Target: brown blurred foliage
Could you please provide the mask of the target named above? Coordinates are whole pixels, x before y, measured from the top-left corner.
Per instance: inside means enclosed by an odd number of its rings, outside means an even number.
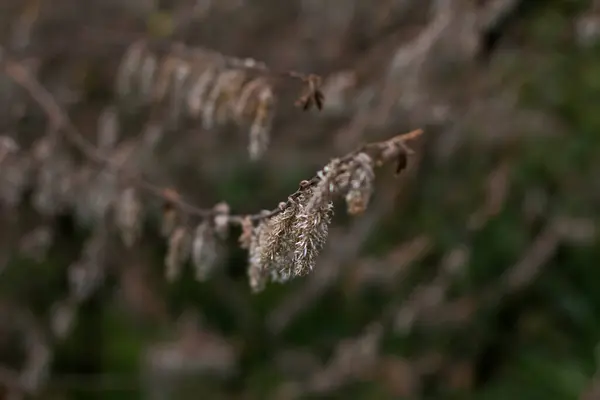
[[[600,298],[597,291],[599,246],[597,231],[600,190],[600,121],[595,110],[600,89],[600,10],[595,1],[443,0],[312,1],[110,0],[6,0],[0,3],[0,63],[14,66],[35,79],[56,105],[54,116],[9,73],[0,74],[0,389],[7,398],[189,398],[346,398],[593,399],[598,385],[596,349],[600,334]],[[397,164],[406,170],[397,178],[393,167],[382,166],[375,179],[362,178],[349,202],[363,212],[366,191],[373,193],[361,217],[347,218],[343,205],[335,203],[328,238],[310,274],[254,292],[248,287],[246,250],[239,249],[238,239],[244,231],[248,248],[251,237],[244,216],[272,210],[325,165],[365,143],[378,142],[420,127],[427,133],[412,144],[415,154]],[[215,217],[237,216],[226,238],[189,243],[189,250],[204,248],[197,265],[211,264],[211,274],[178,261],[188,233],[177,228],[185,214],[172,213],[167,200],[211,218],[211,226],[197,225],[198,238],[219,227]],[[121,182],[108,166],[117,166],[125,177],[153,184],[144,196]],[[132,69],[122,69],[140,42],[140,56]],[[75,132],[92,146],[85,152],[67,132]],[[206,93],[205,103],[197,104],[189,93]],[[121,237],[110,207],[117,202]],[[167,75],[169,91],[153,91]],[[172,282],[165,278],[165,259],[171,267]]]

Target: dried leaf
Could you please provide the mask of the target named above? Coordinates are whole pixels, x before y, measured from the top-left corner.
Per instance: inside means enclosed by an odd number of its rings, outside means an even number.
[[[174,230],[169,239],[168,250],[165,259],[166,275],[166,279],[171,282],[177,279],[180,275],[184,264],[190,256],[190,239],[188,230],[184,226],[179,226]]]
[[[241,224],[242,232],[238,240],[239,244],[242,249],[249,249],[251,245],[251,241],[253,236],[254,227],[251,218],[248,216],[243,219]]]
[[[192,245],[192,260],[195,270],[195,276],[198,281],[204,281],[207,279],[214,268],[218,259],[217,245],[213,230],[207,220],[197,226]]]
[[[139,237],[141,233],[142,217],[142,205],[134,188],[130,187],[122,192],[119,200],[116,206],[115,218],[117,227],[119,230],[124,243],[128,247],[132,247],[135,242]]]

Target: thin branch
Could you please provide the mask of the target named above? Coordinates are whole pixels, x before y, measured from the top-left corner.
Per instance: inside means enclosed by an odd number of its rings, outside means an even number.
[[[81,134],[67,114],[60,106],[54,97],[35,77],[31,75],[23,65],[15,61],[6,59],[2,64],[3,69],[8,76],[29,93],[32,98],[42,109],[49,120],[51,129],[60,133],[86,157],[94,163],[117,175],[122,174],[121,167],[109,159]],[[415,139],[424,132],[420,129],[397,136],[385,141],[367,144],[339,159],[345,161],[352,159],[358,152],[367,152],[373,159],[378,167],[390,162],[398,162],[399,167],[406,165],[406,157],[413,152],[406,146],[406,142]],[[203,218],[213,217],[218,214],[218,210],[199,208],[183,200],[177,193],[172,190],[159,187],[138,176],[134,177],[126,176],[128,183],[161,199],[186,214]],[[282,202],[278,207],[266,213],[260,213],[249,215],[229,215],[229,223],[241,225],[244,220],[248,218],[253,221],[258,221],[276,215],[284,210],[307,189],[318,183],[322,178],[315,176],[309,180],[302,181],[297,191],[289,196],[286,202]]]

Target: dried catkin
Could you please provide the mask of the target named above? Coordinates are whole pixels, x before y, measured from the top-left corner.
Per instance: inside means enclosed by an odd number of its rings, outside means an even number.
[[[134,85],[135,76],[139,69],[141,60],[146,49],[146,44],[142,41],[138,41],[129,46],[124,56],[118,69],[116,81],[116,91],[120,97],[129,97],[136,89]]]
[[[178,214],[176,208],[169,206],[163,207],[161,222],[160,231],[162,238],[168,238],[172,234],[176,227],[178,222]]]
[[[228,204],[224,202],[216,204],[213,208],[214,213],[216,214],[213,219],[214,229],[218,237],[223,240],[227,239],[229,231],[230,219],[229,215],[230,213],[230,208]]]
[[[158,68],[158,60],[154,54],[149,53],[145,55],[140,68],[139,85],[140,96],[145,103],[152,102],[154,85]]]
[[[252,80],[246,83],[241,90],[238,97],[237,97],[234,109],[234,114],[237,121],[240,124],[244,123],[247,118],[252,117],[253,111],[258,107],[258,98],[257,93],[267,87],[268,87],[268,81],[263,77]]]
[[[184,264],[190,256],[190,239],[188,230],[184,226],[179,226],[174,230],[169,239],[168,250],[165,258],[165,262],[166,272],[165,270],[166,279],[171,282],[177,279],[180,275]]]
[[[293,276],[303,276],[312,271],[315,265],[317,256],[325,244],[328,234],[328,229],[333,213],[333,203],[330,201],[311,202],[309,198],[307,203],[301,204],[293,229],[297,237],[295,245],[294,256],[294,265]],[[307,206],[311,203],[311,209]]]
[[[317,174],[320,180],[314,189],[312,194],[306,206],[307,212],[310,213],[315,208],[319,208],[325,203],[331,201],[333,195],[341,190],[337,181],[337,177],[339,176],[341,163],[339,159],[334,159],[320,171]]]
[[[179,62],[174,69],[172,79],[172,87],[170,91],[169,120],[172,126],[176,126],[180,120],[183,113],[185,99],[187,80],[191,71],[189,65],[183,62]]]
[[[250,238],[250,242],[248,248],[248,265],[247,270],[250,287],[254,293],[263,291],[269,279],[269,273],[261,262],[261,255],[264,250],[264,240],[267,235],[266,234],[267,225],[262,221],[252,232]]]
[[[238,99],[243,89],[244,84],[247,80],[246,72],[240,70],[232,71],[232,72],[229,78],[222,87],[220,97],[219,95],[220,100],[217,104],[215,115],[215,120],[218,125],[222,125],[229,121],[235,121],[235,107]]]
[[[175,46],[165,54],[143,41],[139,41],[129,48],[122,60],[117,79],[117,92],[124,107],[154,104],[167,111],[165,114],[169,128],[176,128],[186,119],[201,122],[203,128],[207,130],[233,122],[241,128],[247,129],[249,138],[248,149],[249,157],[253,160],[260,159],[267,149],[270,141],[270,133],[276,105],[276,96],[269,78],[264,76],[257,76],[245,69],[264,65],[253,60],[241,60],[229,59],[224,63],[222,55],[202,49],[187,47],[181,45]]]
[[[171,86],[171,84],[174,72],[177,67],[179,63],[179,59],[171,55],[167,55],[164,60],[161,61],[158,73],[153,92],[153,102],[159,103],[163,101],[167,95]]]
[[[290,279],[293,271],[293,262],[294,244],[296,240],[296,232],[294,232],[294,225],[299,207],[298,201],[304,200],[300,198],[291,200],[288,204],[280,204],[282,211],[277,214],[266,221],[261,233],[264,238],[261,238],[261,244],[260,265],[271,273],[273,278],[277,281],[286,281]]]
[[[360,153],[352,160],[351,170],[352,170],[349,184],[349,188],[345,198],[347,205],[347,210],[350,215],[357,215],[363,213],[367,207],[373,190],[374,175],[374,164],[372,158],[365,153]]]
[[[251,218],[247,216],[242,220],[241,224],[242,232],[238,239],[238,243],[242,249],[249,249],[252,243],[252,239],[254,234],[254,229],[253,224]]]
[[[203,127],[206,129],[212,129],[216,124],[220,124],[224,122],[222,112],[217,113],[228,101],[228,92],[233,90],[237,86],[241,86],[240,80],[242,82],[245,75],[244,71],[234,70],[225,70],[219,74],[213,87],[205,102],[202,114]]]
[[[132,247],[135,242],[141,234],[142,216],[142,210],[143,208],[135,189],[130,187],[123,190],[117,203],[115,213],[116,225],[121,235],[124,244],[128,247]]]
[[[216,78],[217,72],[214,67],[209,67],[202,70],[197,77],[193,79],[191,87],[187,94],[186,100],[188,113],[192,118],[199,118],[204,107],[207,97],[210,92],[211,86],[213,82]]]
[[[107,106],[101,113],[97,122],[97,141],[98,149],[102,151],[107,151],[113,149],[118,139],[120,127],[119,119],[117,111],[114,106]]]
[[[249,148],[248,146],[249,155],[252,160],[256,160],[262,157],[268,147],[270,139],[270,133],[273,116],[273,111],[275,99],[272,91],[269,86],[265,87],[259,92],[257,102],[258,100],[257,107],[254,119],[250,128],[249,137]]]
[[[197,281],[205,281],[213,270],[215,268],[218,257],[217,244],[214,232],[208,221],[204,221],[197,226],[192,245],[192,260],[195,271],[195,277]]]

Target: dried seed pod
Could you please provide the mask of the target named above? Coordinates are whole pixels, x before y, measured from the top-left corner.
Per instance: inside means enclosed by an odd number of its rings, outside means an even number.
[[[237,239],[241,249],[250,249],[251,243],[253,237],[254,229],[253,224],[251,218],[248,216],[242,220],[241,224],[242,232],[239,238]]]
[[[153,92],[154,84],[156,77],[158,69],[158,61],[156,56],[151,53],[147,53],[144,57],[141,64],[139,82],[139,90],[141,98],[147,103],[151,103],[153,98]]]
[[[206,100],[202,113],[203,121],[203,125],[205,129],[211,129],[218,123],[223,123],[223,114],[216,113],[229,102],[230,92],[235,91],[235,88],[241,88],[245,74],[243,71],[237,70],[226,70],[221,72],[220,72],[211,91]]]
[[[333,204],[331,201],[327,202],[314,203],[309,209],[310,198],[305,203],[301,203],[293,229],[296,235],[296,239],[294,253],[294,268],[293,272],[294,276],[303,276],[311,272],[315,265],[317,256],[323,247],[327,239],[329,226],[333,213]]]
[[[127,247],[132,247],[135,242],[139,237],[141,233],[142,221],[142,205],[137,194],[137,191],[132,186],[122,191],[119,201],[116,205],[115,216],[116,220],[115,223],[121,234],[122,240]]]
[[[169,117],[172,124],[176,125],[182,114],[184,102],[185,102],[185,89],[187,82],[187,80],[191,72],[191,68],[187,63],[180,61],[174,69],[172,79],[172,86],[170,92]]]
[[[212,83],[214,82],[217,75],[217,71],[214,67],[210,66],[203,70],[198,77],[192,80],[192,85],[186,96],[187,109],[190,116],[193,118],[199,117],[203,109],[210,91]]]
[[[156,82],[155,83],[153,94],[153,102],[159,103],[163,101],[167,94],[169,90],[174,72],[178,65],[180,61],[178,58],[171,55],[167,55],[161,62]]]
[[[50,216],[55,214],[66,207],[69,203],[67,181],[64,177],[69,176],[73,169],[73,164],[66,154],[62,154],[56,153],[44,162],[38,172],[36,189],[33,194],[32,203],[35,209],[41,214]]]
[[[229,217],[230,212],[230,208],[228,204],[224,202],[216,204],[213,209],[216,214],[213,220],[215,230],[218,236],[222,239],[226,239],[228,234],[230,218]]]
[[[237,101],[243,89],[243,86],[247,78],[246,72],[242,70],[236,70],[231,73],[230,77],[226,81],[222,88],[216,110],[215,115],[215,120],[218,125],[222,125],[230,120],[235,120],[235,109]]]
[[[52,333],[59,339],[65,339],[74,325],[76,314],[75,306],[72,301],[61,301],[53,305],[51,312],[50,322]]]
[[[208,221],[204,221],[197,226],[192,245],[192,259],[195,270],[195,276],[197,281],[205,281],[214,268],[218,259],[217,243],[214,232]]]
[[[137,41],[130,45],[126,52],[118,69],[116,81],[116,91],[120,97],[125,97],[130,95],[135,91],[134,84],[134,78],[140,66],[140,64],[143,55],[146,50],[146,45],[144,41]]]
[[[168,250],[165,259],[166,275],[166,279],[171,282],[177,279],[180,275],[184,264],[190,256],[190,239],[188,230],[184,226],[179,226],[174,230],[169,239]]]
[[[99,150],[104,151],[111,150],[115,145],[118,139],[120,127],[118,113],[114,106],[107,106],[101,113],[98,119],[97,126],[97,143]]]
[[[142,135],[142,141],[144,146],[146,146],[149,150],[155,148],[164,136],[165,132],[165,127],[161,124],[156,121],[152,121],[145,125]]]
[[[260,263],[263,268],[275,274],[274,277],[276,281],[285,280],[289,279],[293,270],[293,262],[294,244],[296,240],[296,233],[294,230],[294,225],[299,208],[298,200],[302,201],[302,199],[290,200],[289,204],[284,203],[280,203],[280,208],[283,210],[264,222],[265,227],[259,233],[263,236],[259,239],[261,244]]]
[[[270,132],[272,123],[275,98],[270,87],[266,86],[258,93],[258,102],[255,116],[250,129],[249,136],[249,155],[252,160],[257,160],[264,154],[268,146],[270,139]]]
[[[342,163],[339,159],[334,159],[321,170],[317,174],[320,180],[312,192],[312,194],[306,206],[307,212],[310,213],[313,209],[322,207],[324,203],[329,203],[332,199],[333,195],[340,191],[339,182],[337,178],[340,175]]]
[[[270,228],[262,221],[254,230],[250,232],[250,242],[248,247],[249,251],[248,256],[248,270],[247,270],[250,287],[254,293],[258,293],[264,289],[269,279],[269,272],[261,262],[261,256],[264,250],[264,239],[269,236],[264,233]],[[250,229],[252,229],[252,225],[250,225]]]
[[[374,164],[372,158],[364,152],[360,152],[352,161],[351,169],[352,169],[349,185],[350,186],[345,198],[346,200],[348,213],[352,215],[357,215],[363,213],[367,207],[373,191],[373,184],[375,176],[373,168]]]
[[[304,111],[309,110],[313,105],[317,107],[318,110],[322,110],[324,101],[324,96],[320,89],[321,83],[321,78],[316,75],[311,75],[305,80],[306,86],[300,98],[296,101],[296,105],[303,108]]]
[[[238,124],[242,124],[248,118],[252,117],[258,105],[258,98],[257,93],[267,87],[268,87],[268,81],[263,76],[249,81],[244,84],[238,97],[234,109],[234,114]]]
[[[161,236],[165,238],[170,237],[178,223],[178,212],[173,206],[169,204],[165,204],[163,207],[160,230]]]

